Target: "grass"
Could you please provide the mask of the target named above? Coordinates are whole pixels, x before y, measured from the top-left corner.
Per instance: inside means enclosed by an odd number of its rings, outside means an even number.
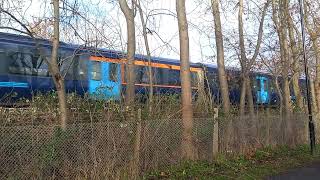
[[[228,179],[262,179],[267,176],[274,175],[285,171],[291,168],[299,167],[315,161],[320,160],[320,152],[319,150],[320,146],[318,146],[315,154],[311,156],[309,146],[305,145],[302,145],[295,148],[291,148],[284,146],[273,149],[271,148],[266,148],[258,150],[252,155],[243,156],[227,157],[223,155],[219,155],[214,162],[183,162],[177,165],[168,167],[161,170],[157,170],[149,173],[144,176],[143,179],[215,179],[219,180]]]

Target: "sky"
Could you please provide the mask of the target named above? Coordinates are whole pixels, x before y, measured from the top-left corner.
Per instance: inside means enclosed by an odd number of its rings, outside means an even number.
[[[83,18],[75,18],[70,21],[74,29],[70,28],[72,26],[67,26],[63,27],[62,40],[68,42],[80,44],[85,42],[78,39],[74,41],[75,31],[84,36],[102,38],[104,43],[103,47],[116,50],[125,51],[126,47],[126,24],[125,19],[119,7],[117,0],[78,0],[79,11],[91,23],[85,22],[79,23]],[[148,35],[150,47],[153,56],[166,58],[179,59],[179,47],[178,24],[175,16],[176,12],[174,0],[142,0],[142,5],[145,15],[149,15],[147,27],[152,31]],[[199,62],[212,64],[216,64],[213,18],[210,7],[210,0],[186,0],[187,16],[189,27],[190,62]],[[51,8],[49,0],[15,0],[11,3],[24,3],[20,13],[25,22],[31,22],[38,17],[51,17]],[[223,10],[221,14],[223,33],[228,35],[224,43],[226,48],[232,49],[228,44],[236,42],[237,16],[237,7],[229,1],[221,6]],[[135,20],[136,21],[137,53],[146,54],[143,39],[140,19],[137,13]],[[231,66],[237,64],[234,60],[235,55],[232,51],[225,53],[226,57],[226,64]],[[250,21],[250,26],[245,27],[245,32],[254,34],[255,29],[253,25]],[[100,34],[98,36],[95,27],[99,30]],[[71,16],[70,12],[66,15]],[[94,24],[95,28],[91,25]]]

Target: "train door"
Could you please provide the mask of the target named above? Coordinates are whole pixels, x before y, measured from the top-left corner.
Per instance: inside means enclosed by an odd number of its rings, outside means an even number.
[[[88,68],[90,73],[88,73],[89,77],[89,86],[88,90],[91,97],[95,99],[105,100],[109,99],[114,100],[119,100],[120,98],[120,91],[121,87],[120,80],[120,64],[108,62],[96,61],[90,60],[89,63]]]
[[[268,79],[266,77],[258,76],[256,77],[257,85],[257,89],[256,93],[257,101],[258,104],[267,104],[269,102],[269,98],[268,83]]]

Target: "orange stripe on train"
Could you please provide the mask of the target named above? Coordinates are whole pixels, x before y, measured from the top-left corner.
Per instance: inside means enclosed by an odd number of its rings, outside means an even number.
[[[102,57],[92,56],[91,55],[90,60],[98,61],[102,61],[116,63],[126,63],[126,59],[122,59],[108,58]],[[180,66],[176,65],[171,65],[159,63],[156,63],[152,62],[151,65],[153,67],[164,68],[169,69],[180,70]],[[142,66],[148,66],[149,64],[148,62],[139,60],[135,60],[135,65]],[[201,68],[195,68],[191,67],[190,70],[190,71],[194,71],[197,72],[201,71]]]

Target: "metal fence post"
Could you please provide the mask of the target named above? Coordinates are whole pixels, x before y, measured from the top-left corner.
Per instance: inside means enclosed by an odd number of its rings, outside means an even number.
[[[141,114],[141,109],[138,109],[138,115],[136,131],[135,137],[134,150],[133,155],[132,168],[131,166],[132,172],[132,179],[138,179],[140,171],[140,153],[141,135],[141,128],[142,130],[141,123],[142,119]]]
[[[214,159],[217,155],[219,151],[219,130],[218,113],[218,108],[214,108],[214,113],[213,122],[214,120],[213,129],[213,143],[212,141],[213,146],[212,149],[213,157]]]

